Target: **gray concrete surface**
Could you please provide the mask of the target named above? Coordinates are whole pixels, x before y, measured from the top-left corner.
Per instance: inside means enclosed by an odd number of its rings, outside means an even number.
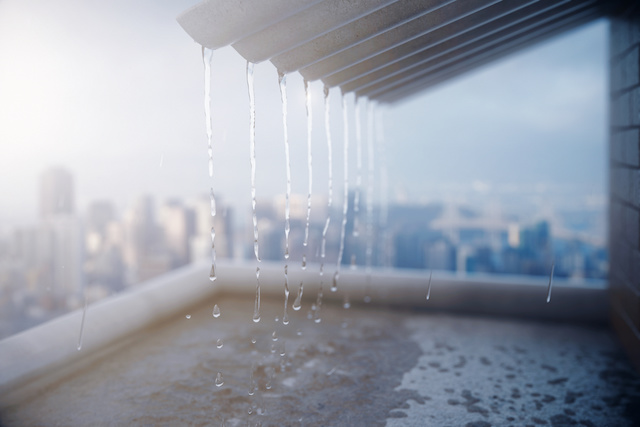
[[[640,380],[625,360],[616,341],[607,328],[412,311],[387,310],[378,306],[345,308],[324,304],[319,325],[309,318],[310,300],[297,313],[289,307],[290,324],[282,325],[282,300],[263,300],[261,323],[252,323],[253,298],[248,296],[215,297],[189,312],[181,313],[164,323],[130,338],[119,350],[50,388],[43,394],[5,410],[1,416],[2,425],[54,425],[77,426],[83,425],[370,426],[510,426],[538,425],[637,426],[640,407]],[[222,316],[214,319],[211,308],[218,303]],[[225,383],[218,388],[215,383],[219,371]]]

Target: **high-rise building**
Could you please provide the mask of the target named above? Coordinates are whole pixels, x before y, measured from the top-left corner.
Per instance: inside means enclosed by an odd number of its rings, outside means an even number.
[[[59,167],[53,167],[46,170],[40,177],[40,210],[41,218],[45,220],[62,214],[73,215],[75,208],[75,201],[73,177],[70,172],[63,168]]]

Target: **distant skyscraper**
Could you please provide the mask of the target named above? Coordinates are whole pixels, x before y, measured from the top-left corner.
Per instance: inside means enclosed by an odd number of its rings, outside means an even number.
[[[74,214],[75,204],[73,177],[70,172],[65,169],[58,167],[52,167],[44,172],[41,176],[40,183],[40,208],[41,218],[46,220],[61,214],[66,215]]]

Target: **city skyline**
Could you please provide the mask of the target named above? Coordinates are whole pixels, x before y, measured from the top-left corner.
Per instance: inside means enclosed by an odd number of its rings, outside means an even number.
[[[78,182],[76,204],[84,210],[92,200],[111,199],[121,210],[142,193],[164,198],[205,194],[213,184],[219,196],[243,213],[250,206],[249,117],[244,61],[231,47],[213,52],[214,180],[208,178],[203,99],[203,70],[200,50],[175,22],[175,16],[196,1],[159,4],[152,2],[134,5],[119,1],[95,6],[67,0],[55,7],[38,0],[19,1],[7,0],[0,4],[0,91],[0,126],[1,130],[0,165],[5,177],[0,184],[0,222],[3,226],[35,220],[37,215],[35,193],[39,171],[54,163],[73,170]],[[446,189],[451,197],[457,197],[456,189],[469,189],[489,199],[508,181],[526,191],[540,187],[568,188],[567,193],[603,199],[605,183],[605,83],[606,22],[599,21],[469,74],[384,111],[384,125],[390,194],[399,200],[427,201]],[[257,128],[257,197],[269,199],[285,192],[285,176],[282,119],[276,72],[270,63],[255,65]],[[293,193],[306,194],[307,181],[303,81],[298,74],[287,75]],[[321,82],[312,82],[313,114],[314,194],[327,193],[327,152],[324,132]],[[340,95],[335,89],[331,95],[333,150],[334,197],[340,201],[342,176],[342,128]],[[349,182],[355,183],[355,142],[352,97],[348,97],[351,137]]]

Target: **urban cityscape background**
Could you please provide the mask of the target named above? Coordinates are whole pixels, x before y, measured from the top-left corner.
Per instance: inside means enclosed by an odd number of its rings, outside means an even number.
[[[5,230],[0,236],[0,339],[82,306],[85,301],[93,302],[190,263],[211,259],[211,226],[216,229],[216,251],[218,259],[254,260],[251,223],[238,219],[247,217],[218,199],[216,216],[212,218],[209,196],[180,199],[155,200],[151,195],[142,195],[122,213],[111,200],[97,200],[90,203],[84,212],[79,212],[76,205],[76,185],[72,171],[55,166],[41,173],[38,193],[39,221]],[[605,238],[605,203],[575,205],[571,208],[553,210],[553,214],[538,212],[515,213],[498,203],[435,201],[417,203],[399,199],[372,206],[371,224],[368,228],[365,194],[361,193],[358,213],[353,209],[355,192],[350,192],[344,255],[341,262],[354,268],[381,267],[451,271],[463,274],[502,274],[548,276],[553,264],[556,277],[575,279],[603,279],[607,276],[608,256]],[[291,262],[302,260],[303,254],[310,263],[319,261],[319,249],[325,219],[330,213],[332,220],[327,236],[326,263],[337,263],[340,234],[341,205],[334,205],[329,213],[326,194],[314,197],[307,254],[303,245],[308,195],[294,195],[291,199]],[[257,201],[260,253],[263,260],[283,261],[284,245],[284,196]],[[367,244],[373,247],[371,258],[367,259]]]

